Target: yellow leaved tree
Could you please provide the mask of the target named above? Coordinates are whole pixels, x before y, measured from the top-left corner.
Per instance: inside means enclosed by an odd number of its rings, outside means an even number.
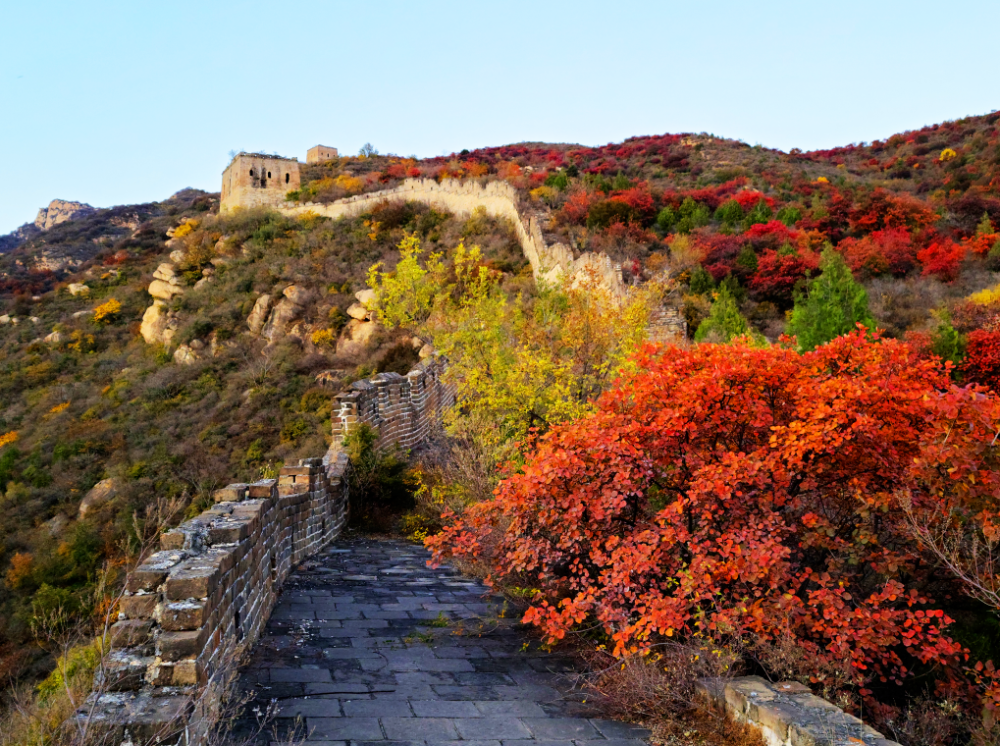
[[[623,300],[610,296],[594,278],[570,288],[544,287],[531,294],[505,290],[501,274],[484,266],[479,248],[459,244],[446,258],[439,252],[423,258],[418,237],[408,236],[400,245],[401,258],[394,272],[384,272],[378,264],[369,271],[368,284],[376,293],[376,318],[388,327],[404,327],[431,340],[433,346],[448,359],[447,379],[456,384],[459,405],[445,417],[449,433],[469,435],[468,428],[474,426],[479,444],[500,457],[534,429],[544,431],[553,424],[579,417],[592,409],[593,402],[629,364],[630,356],[644,340],[650,311],[663,289],[651,286],[632,290]]]

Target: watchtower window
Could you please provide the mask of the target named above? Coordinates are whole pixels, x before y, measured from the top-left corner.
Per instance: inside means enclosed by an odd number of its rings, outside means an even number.
[[[285,178],[286,185],[290,180],[290,174],[286,173]]]
[[[249,172],[250,176],[253,177],[254,175],[254,169],[251,168]]]
[[[269,170],[267,173],[267,177],[270,178],[271,178],[271,173]]]

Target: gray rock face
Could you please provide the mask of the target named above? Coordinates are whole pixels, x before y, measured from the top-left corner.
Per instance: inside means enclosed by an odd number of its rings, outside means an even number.
[[[51,201],[48,207],[40,209],[34,223],[37,228],[44,231],[73,218],[92,213],[96,211],[92,206],[82,203],[56,199]]]
[[[79,518],[83,519],[87,514],[103,505],[113,498],[117,494],[118,488],[118,481],[112,477],[99,482],[86,494],[79,507]]]
[[[256,301],[254,306],[247,320],[247,324],[250,330],[254,334],[259,334],[263,328],[267,320],[271,307],[271,296],[268,294],[262,294]]]

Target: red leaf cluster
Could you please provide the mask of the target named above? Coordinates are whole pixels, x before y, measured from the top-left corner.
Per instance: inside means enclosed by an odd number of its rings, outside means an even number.
[[[927,597],[933,573],[902,525],[900,499],[918,511],[948,508],[975,520],[985,505],[995,510],[1000,476],[990,444],[1000,424],[1000,399],[953,385],[937,362],[920,358],[905,342],[871,340],[860,329],[806,355],[778,347],[699,345],[688,349],[645,350],[637,373],[603,396],[594,415],[556,428],[536,442],[524,466],[501,483],[492,501],[475,506],[427,543],[437,559],[478,557],[500,576],[541,589],[525,617],[554,641],[585,620],[604,628],[619,655],[642,649],[665,637],[753,635],[765,640],[791,635],[800,649],[829,665],[848,660],[857,684],[903,679],[918,661],[956,667],[967,653],[944,633],[950,621]]]
[[[961,364],[960,369],[966,382],[981,384],[1000,394],[1000,331],[989,331],[982,329],[977,329],[968,334],[966,356]]]

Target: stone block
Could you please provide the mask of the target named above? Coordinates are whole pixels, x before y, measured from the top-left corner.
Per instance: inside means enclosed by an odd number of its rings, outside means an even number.
[[[186,557],[185,552],[170,550],[166,550],[155,553],[132,572],[126,583],[126,590],[131,593],[142,591],[151,591],[157,588],[166,580],[168,573]]]
[[[123,596],[119,603],[119,608],[122,614],[128,619],[152,619],[161,595],[153,593],[140,595],[131,595]]]
[[[209,608],[207,602],[186,600],[187,601],[170,602],[163,604],[160,615],[160,622],[162,630],[173,631],[196,630],[204,626],[207,620],[207,612]]]
[[[249,485],[242,483],[234,483],[213,492],[213,499],[217,502],[239,502],[247,497]]]
[[[111,626],[109,632],[112,648],[129,648],[144,645],[150,642],[153,624],[151,620],[130,620],[118,621]]]
[[[204,629],[192,631],[185,631],[163,632],[156,643],[161,658],[165,661],[171,662],[191,658],[197,658],[201,653],[204,646]]]

